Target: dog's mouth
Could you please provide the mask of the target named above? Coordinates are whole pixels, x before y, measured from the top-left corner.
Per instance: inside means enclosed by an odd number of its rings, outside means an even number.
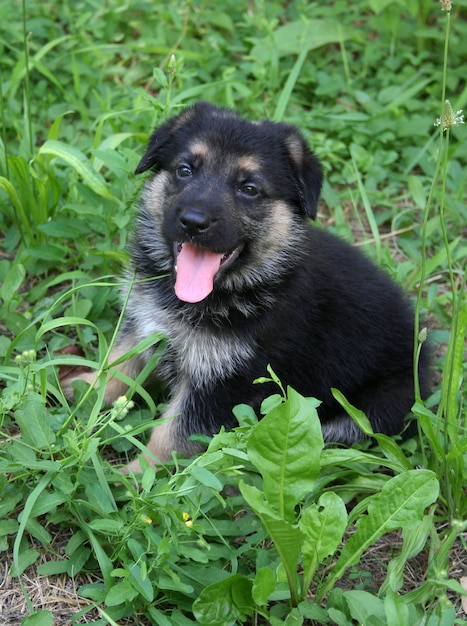
[[[219,272],[228,268],[237,258],[243,249],[242,244],[230,252],[219,253],[187,242],[174,244],[176,281],[175,285],[175,292],[178,298],[183,301],[193,303],[199,302],[204,299],[213,291],[215,278]]]

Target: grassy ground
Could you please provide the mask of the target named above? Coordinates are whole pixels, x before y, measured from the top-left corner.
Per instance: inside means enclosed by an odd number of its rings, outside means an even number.
[[[463,383],[467,303],[465,295],[467,147],[461,112],[466,100],[467,25],[465,0],[450,6],[429,0],[339,0],[334,3],[179,0],[159,4],[148,0],[51,2],[0,0],[1,92],[0,183],[0,385],[0,624],[34,626],[69,624],[302,624],[464,624],[467,611],[461,588],[467,588],[466,404]],[[434,395],[414,406],[420,436],[399,446],[381,436],[372,449],[323,450],[318,440],[309,444],[309,458],[317,459],[313,476],[287,476],[280,488],[266,472],[271,459],[258,443],[267,434],[271,418],[259,422],[245,407],[238,409],[240,428],[216,437],[205,454],[191,462],[176,460],[170,468],[146,469],[141,487],[118,474],[112,464],[134,454],[135,435],[144,433],[158,408],[152,401],[103,408],[100,393],[84,391],[71,406],[59,391],[58,368],[83,364],[83,357],[62,352],[78,346],[88,366],[102,366],[119,317],[118,277],[126,264],[134,201],[141,183],[133,174],[152,126],[199,98],[232,107],[252,118],[269,117],[298,125],[325,166],[326,178],[319,218],[326,227],[361,246],[412,294],[422,321],[420,341],[426,328],[436,353]],[[292,397],[270,413],[276,425],[300,427],[317,417],[304,399]],[[294,449],[281,452],[290,462],[298,455]],[[277,493],[284,507],[277,511]]]

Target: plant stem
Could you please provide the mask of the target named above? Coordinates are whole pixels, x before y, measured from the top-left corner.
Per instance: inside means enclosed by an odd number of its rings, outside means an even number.
[[[29,149],[32,158],[34,148],[32,128],[32,121],[30,111],[30,79],[29,56],[29,47],[27,31],[26,14],[26,0],[23,0],[22,5],[23,35],[23,43],[25,58],[25,114],[28,131]]]

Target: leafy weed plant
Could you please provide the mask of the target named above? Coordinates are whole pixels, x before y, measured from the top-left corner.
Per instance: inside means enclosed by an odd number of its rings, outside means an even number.
[[[323,6],[305,2],[240,4],[229,0],[221,7],[178,0],[169,6],[138,0],[123,8],[112,0],[100,8],[90,2],[56,5],[23,1],[22,14],[1,25],[1,79],[0,214],[2,218],[0,376],[0,548],[11,563],[10,574],[22,588],[29,614],[20,621],[25,626],[51,626],[55,612],[31,600],[24,574],[80,579],[79,595],[85,602],[66,623],[183,625],[190,624],[422,624],[450,626],[462,622],[460,581],[449,573],[453,546],[466,539],[466,412],[463,386],[467,305],[465,287],[465,184],[466,146],[451,130],[455,114],[444,101],[457,93],[455,111],[466,101],[467,89],[462,69],[467,53],[467,32],[455,5],[439,15],[423,0],[403,4],[379,0]],[[247,406],[235,407],[239,428],[214,436],[205,453],[190,461],[179,459],[156,469],[146,465],[140,481],[115,469],[141,442],[161,408],[142,387],[152,362],[126,396],[109,408],[102,407],[103,385],[94,390],[78,384],[73,405],[63,397],[58,380],[59,368],[88,366],[107,376],[109,351],[119,324],[117,274],[121,274],[138,185],[132,174],[151,126],[200,96],[252,115],[297,123],[328,168],[322,217],[338,234],[356,239],[408,289],[417,292],[417,316],[434,315],[440,330],[428,331],[429,340],[447,345],[437,362],[441,383],[427,404],[416,398],[419,438],[402,444],[378,434],[375,447],[324,448],[314,401],[278,384],[278,394],[264,402],[261,422]],[[388,562],[386,577],[372,588],[359,589],[350,582],[364,555],[385,535],[397,531],[403,543]],[[404,576],[407,564],[423,552],[428,553],[428,575],[408,590]],[[371,437],[368,420],[335,389],[335,397]],[[416,338],[415,359],[426,332],[422,325]],[[156,357],[163,351],[163,337],[155,336]],[[64,354],[76,342],[85,355]],[[10,15],[8,0],[0,0],[0,10]],[[439,114],[441,127],[427,132]],[[444,40],[443,67],[437,60]],[[444,36],[437,23],[446,20]],[[20,623],[16,613],[7,623]],[[372,232],[367,240],[357,231]]]

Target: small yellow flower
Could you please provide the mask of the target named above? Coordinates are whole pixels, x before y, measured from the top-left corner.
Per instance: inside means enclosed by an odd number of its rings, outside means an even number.
[[[193,521],[190,518],[189,514],[185,512],[183,512],[182,515],[183,520],[185,523],[187,527],[191,527],[193,525]]]

